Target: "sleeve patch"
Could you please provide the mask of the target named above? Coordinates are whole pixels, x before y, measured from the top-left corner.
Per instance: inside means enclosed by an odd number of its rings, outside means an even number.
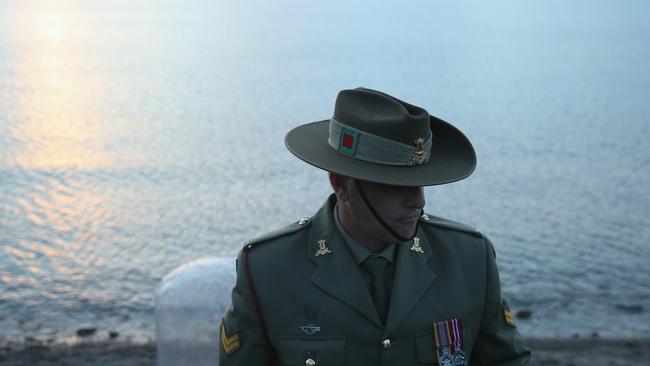
[[[516,328],[516,324],[514,320],[513,316],[510,309],[508,308],[503,308],[505,323],[509,326]]]
[[[225,328],[223,320],[220,329],[220,336],[221,344],[223,348],[227,355],[239,349],[240,347],[240,340],[238,332],[230,335],[227,334]]]

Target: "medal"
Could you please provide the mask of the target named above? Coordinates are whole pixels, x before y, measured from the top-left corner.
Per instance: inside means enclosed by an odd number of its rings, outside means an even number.
[[[464,352],[460,351],[461,352],[457,352],[454,356],[454,366],[465,366],[465,356]]]
[[[436,322],[433,323],[435,345],[439,363],[442,366],[466,366],[466,356],[464,352],[462,330],[462,322],[460,318],[453,318],[448,320]]]
[[[449,348],[447,347],[441,347],[440,350],[439,360],[439,364],[442,366],[454,366],[454,361],[452,357],[449,353]]]
[[[449,320],[451,326],[451,330],[452,342],[454,350],[454,366],[464,366],[466,361],[466,357],[464,351],[462,329],[462,322],[460,318],[453,318]]]
[[[446,366],[453,366],[453,359],[450,353],[449,349],[450,341],[449,332],[448,321],[441,321],[439,322],[434,322],[433,325],[435,346],[439,364]]]

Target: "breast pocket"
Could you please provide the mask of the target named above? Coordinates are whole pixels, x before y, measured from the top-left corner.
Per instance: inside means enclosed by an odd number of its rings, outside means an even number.
[[[437,349],[434,338],[433,331],[433,332],[416,335],[415,339],[418,364],[421,365],[438,365]],[[465,365],[469,366],[469,360],[473,344],[473,337],[471,325],[464,323],[462,328],[463,340],[463,350],[465,354]]]
[[[322,366],[340,366],[345,364],[345,337],[338,337],[336,338],[281,338],[278,342],[280,364],[286,366],[304,366],[309,358],[315,361],[315,365]]]

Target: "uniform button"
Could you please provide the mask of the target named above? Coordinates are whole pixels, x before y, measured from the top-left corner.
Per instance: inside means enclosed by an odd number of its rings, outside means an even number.
[[[391,348],[391,343],[390,339],[386,338],[388,339],[384,339],[381,344],[382,349],[387,350]]]
[[[303,225],[309,222],[310,220],[309,218],[305,217],[306,218],[301,218],[298,223],[299,225]]]
[[[316,364],[316,363],[313,359],[309,358],[305,361],[305,365],[308,366],[315,366]]]
[[[428,221],[430,220],[430,217],[426,214],[422,214],[421,217],[423,220]]]

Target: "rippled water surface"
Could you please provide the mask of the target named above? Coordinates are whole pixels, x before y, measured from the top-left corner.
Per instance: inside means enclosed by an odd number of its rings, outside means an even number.
[[[0,1],[0,336],[4,339],[73,337],[77,328],[88,325],[133,336],[153,337],[153,290],[162,276],[185,261],[208,256],[234,256],[243,240],[314,213],[330,191],[324,173],[296,160],[283,146],[284,133],[298,124],[330,117],[337,90],[361,85],[386,91],[425,108],[462,129],[474,143],[480,161],[476,173],[464,182],[427,189],[427,211],[477,226],[495,242],[504,290],[514,309],[532,309],[532,318],[518,321],[524,334],[534,335],[600,334],[614,336],[650,336],[650,144],[650,46],[649,6],[643,1],[512,2],[507,1],[455,4],[366,2],[352,5],[342,1],[316,5],[309,2],[213,1],[158,2],[20,1]]]

